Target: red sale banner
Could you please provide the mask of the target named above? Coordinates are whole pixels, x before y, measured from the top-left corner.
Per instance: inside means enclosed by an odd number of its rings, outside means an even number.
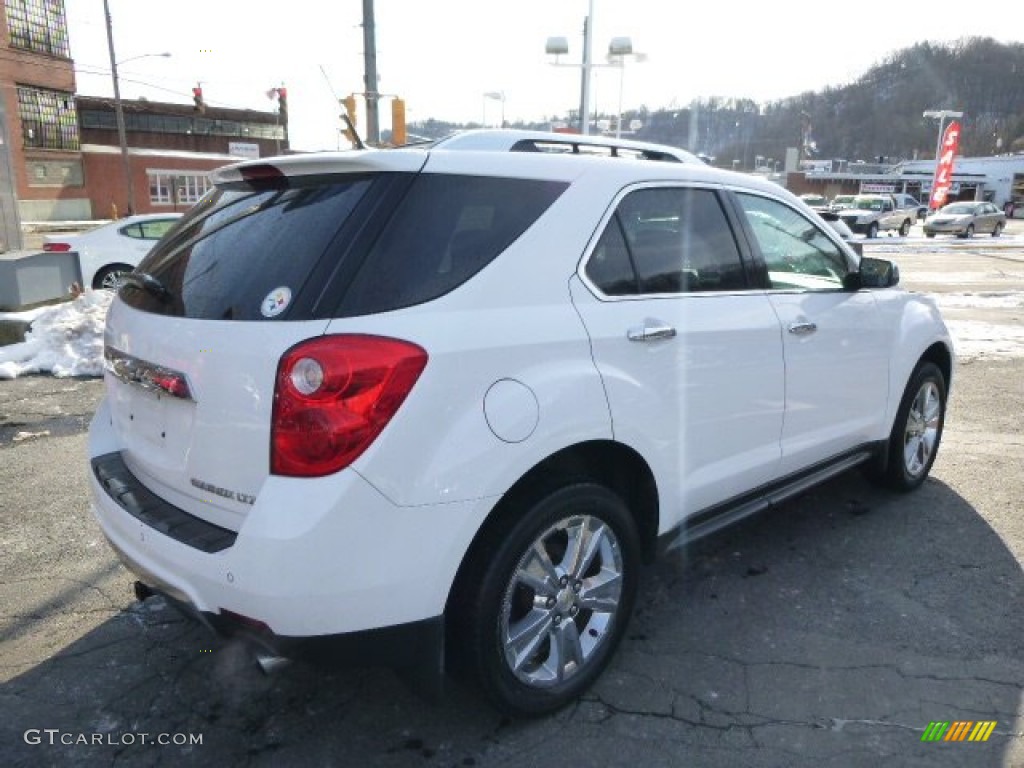
[[[940,147],[940,154],[937,163],[930,201],[930,207],[937,210],[944,204],[952,184],[953,164],[958,148],[960,132],[960,125],[958,121],[952,121],[944,132]]]

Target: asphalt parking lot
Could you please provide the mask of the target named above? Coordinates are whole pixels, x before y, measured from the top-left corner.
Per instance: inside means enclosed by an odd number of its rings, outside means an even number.
[[[86,493],[85,429],[103,388],[98,380],[33,376],[0,383],[0,755],[3,765],[576,766],[1024,766],[1024,356],[1014,354],[1013,341],[1024,327],[1024,242],[994,246],[985,238],[962,244],[895,245],[883,239],[865,247],[900,262],[905,286],[944,295],[947,317],[964,338],[943,445],[931,479],[908,497],[879,491],[852,473],[658,563],[647,572],[630,632],[608,672],[581,702],[551,718],[529,722],[509,721],[486,708],[472,693],[454,687],[440,703],[420,699],[385,669],[330,670],[295,665],[266,678],[237,647],[222,643],[175,613],[158,598],[135,602],[129,577],[108,549],[89,511]],[[995,722],[986,742],[923,742],[922,735],[933,722]]]

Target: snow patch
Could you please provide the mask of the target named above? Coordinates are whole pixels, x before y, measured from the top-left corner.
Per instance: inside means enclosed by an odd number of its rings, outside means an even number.
[[[60,305],[36,309],[21,313],[4,313],[0,319],[13,319],[32,323],[22,343],[0,347],[0,379],[13,379],[28,373],[51,373],[57,377],[80,376],[101,376],[103,372],[103,339],[106,315],[113,297],[113,292],[88,290],[74,300]]]

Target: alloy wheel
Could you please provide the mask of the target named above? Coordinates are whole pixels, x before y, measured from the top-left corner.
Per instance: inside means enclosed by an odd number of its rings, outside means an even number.
[[[610,526],[596,516],[576,515],[561,520],[544,531],[532,544],[519,561],[506,588],[500,615],[500,637],[507,667],[519,681],[529,686],[542,688],[561,684],[580,672],[609,635],[619,609],[623,583],[623,559],[618,539]]]
[[[940,391],[934,381],[926,380],[922,384],[913,401],[909,411],[905,428],[903,457],[906,471],[911,477],[917,477],[929,467],[931,457],[936,447],[942,415],[942,403]]]

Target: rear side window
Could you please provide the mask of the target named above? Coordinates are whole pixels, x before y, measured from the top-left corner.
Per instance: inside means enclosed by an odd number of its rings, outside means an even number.
[[[168,219],[162,219],[143,221],[129,225],[120,229],[120,233],[128,237],[139,239],[153,240],[157,240],[173,227],[177,222],[178,218],[170,218]]]
[[[345,292],[337,313],[342,316],[355,316],[412,306],[441,296],[462,284],[490,263],[531,226],[567,187],[566,183],[534,180],[433,174],[420,174],[374,244]]]

